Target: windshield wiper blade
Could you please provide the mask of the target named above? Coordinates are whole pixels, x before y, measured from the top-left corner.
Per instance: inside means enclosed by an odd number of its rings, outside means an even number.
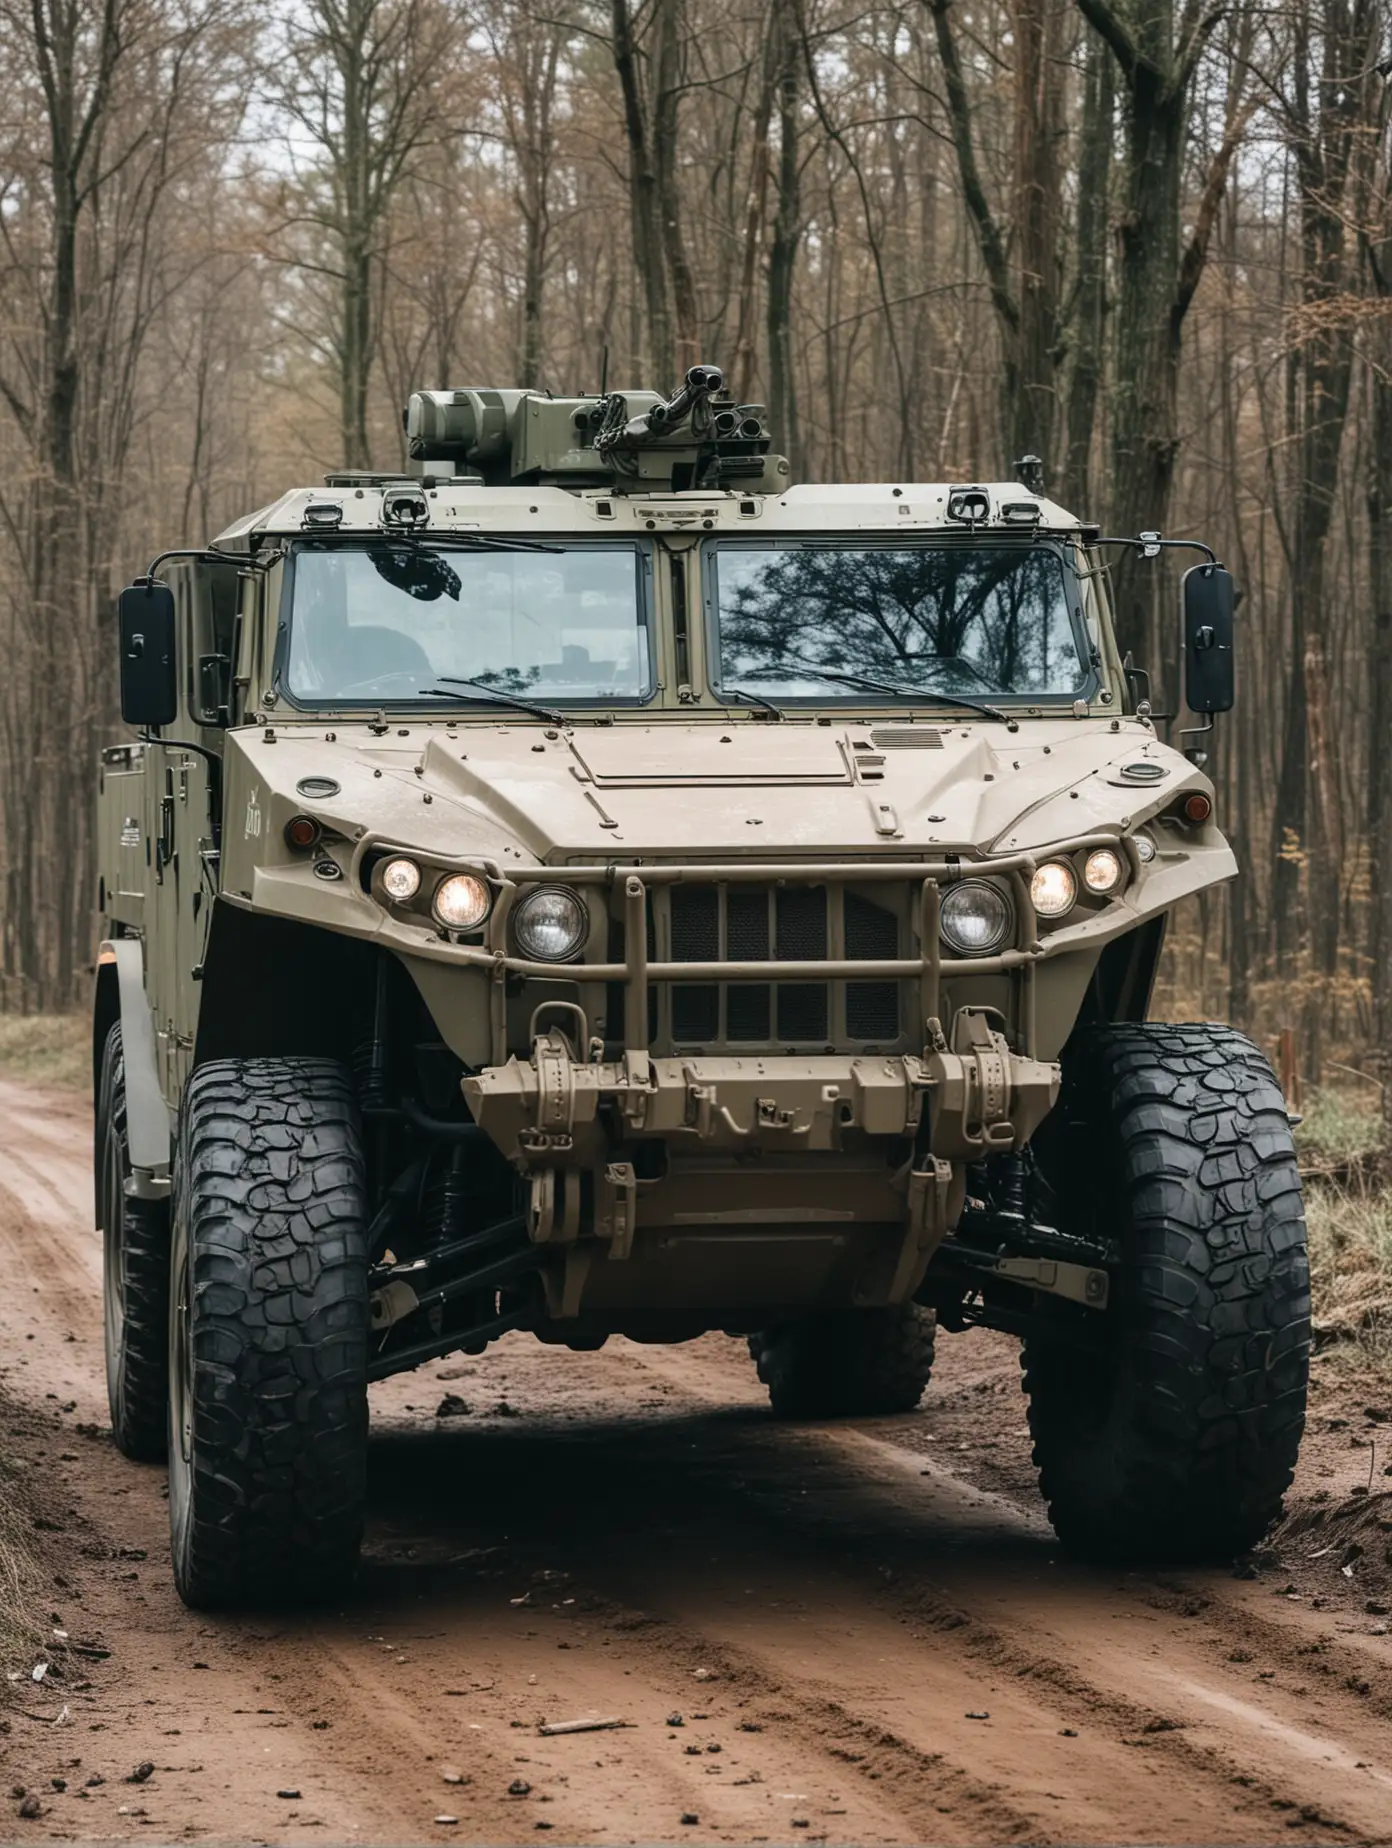
[[[743,688],[726,688],[721,697],[746,702],[759,708],[776,720],[784,720],[785,712],[770,700],[763,696]]]
[[[497,552],[524,552],[561,554],[565,548],[543,542],[504,536],[454,532],[450,533],[385,531],[376,543],[401,543],[408,547],[422,547],[450,550]],[[361,537],[350,532],[345,538]]]
[[[420,696],[449,699],[464,703],[478,704],[493,703],[513,707],[541,718],[558,727],[564,727],[566,723],[564,716],[553,709],[490,686],[485,682],[441,675],[439,679],[448,685],[420,690]],[[475,690],[468,693],[456,693],[455,686]]]
[[[989,719],[1003,723],[1012,731],[1018,730],[1018,719],[996,707],[960,694],[893,684],[870,677],[833,671],[816,666],[795,657],[794,662],[798,669],[824,679],[886,693],[894,697],[920,700],[940,707],[955,706],[976,712]]]

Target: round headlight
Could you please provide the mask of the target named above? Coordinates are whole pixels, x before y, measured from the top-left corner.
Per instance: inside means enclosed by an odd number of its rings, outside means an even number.
[[[573,891],[558,887],[537,887],[519,902],[512,913],[513,927],[517,942],[527,955],[543,961],[559,962],[568,959],[580,948],[588,931],[589,916],[580,898]]]
[[[397,903],[406,903],[416,895],[421,883],[421,872],[419,866],[411,859],[399,857],[387,861],[382,869],[381,878],[382,889],[388,898]]]
[[[965,956],[988,955],[1002,944],[1012,928],[1013,908],[1005,893],[996,885],[976,880],[970,880],[949,889],[942,899],[940,913],[940,933],[950,947]]]
[[[1136,851],[1139,859],[1143,864],[1148,864],[1156,858],[1156,847],[1154,842],[1149,836],[1142,834],[1134,837]]]
[[[1070,865],[1062,861],[1052,861],[1038,867],[1031,880],[1031,897],[1036,911],[1041,917],[1054,918],[1062,916],[1072,908],[1076,898],[1076,878]]]
[[[469,930],[478,926],[487,917],[491,904],[489,889],[483,880],[471,874],[453,874],[441,881],[434,894],[432,906],[434,915],[439,923],[452,930]]]
[[[1121,883],[1124,870],[1120,856],[1111,848],[1099,848],[1089,853],[1084,865],[1084,882],[1089,892],[1100,895],[1114,891]]]

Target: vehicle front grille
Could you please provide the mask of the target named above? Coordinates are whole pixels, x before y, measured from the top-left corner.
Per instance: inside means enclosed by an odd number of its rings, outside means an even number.
[[[884,960],[900,955],[901,917],[888,890],[879,892],[880,903],[840,886],[680,885],[654,888],[651,894],[650,942],[669,937],[671,961],[803,961],[827,959]],[[672,983],[666,1009],[657,1007],[656,1032],[679,1047],[780,1045],[820,1050],[825,1045],[894,1043],[900,1032],[900,985],[895,979],[879,982]]]

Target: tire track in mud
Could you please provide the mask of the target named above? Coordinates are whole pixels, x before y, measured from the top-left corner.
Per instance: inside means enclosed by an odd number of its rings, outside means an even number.
[[[940,1344],[939,1384],[919,1418],[776,1428],[741,1345],[716,1337],[672,1351],[618,1344],[576,1357],[514,1336],[477,1362],[437,1367],[375,1387],[369,1542],[361,1589],[344,1611],[214,1619],[183,1612],[169,1587],[162,1477],[91,1441],[52,1458],[71,1426],[43,1396],[57,1391],[89,1420],[103,1403],[98,1240],[90,1228],[86,1117],[0,1082],[0,1263],[20,1286],[0,1298],[0,1357],[6,1390],[27,1407],[28,1442],[74,1512],[64,1579],[116,1655],[71,1693],[77,1750],[161,1767],[137,1800],[114,1780],[81,1805],[59,1797],[26,1834],[286,1839],[319,1826],[340,1839],[521,1841],[551,1828],[576,1841],[846,1839],[881,1842],[1375,1840],[1392,1834],[1392,1643],[1336,1628],[1227,1574],[1091,1574],[1062,1560],[1019,1466],[1021,1400],[998,1389],[989,1337]],[[36,1727],[2,1741],[33,1775],[53,1776],[60,1742]],[[623,1731],[538,1738],[537,1719],[624,1717]],[[973,1455],[955,1466],[933,1440],[948,1406]],[[443,1378],[471,1403],[467,1419],[434,1420]],[[998,1372],[1014,1373],[1014,1349],[999,1342]],[[278,1778],[303,1796],[276,1799]]]

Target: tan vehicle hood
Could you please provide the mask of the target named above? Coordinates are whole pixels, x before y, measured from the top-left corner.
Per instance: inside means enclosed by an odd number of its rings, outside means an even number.
[[[354,840],[364,833],[422,851],[557,863],[580,858],[890,855],[934,846],[981,852],[1036,848],[1092,830],[1118,831],[1167,806],[1184,787],[1209,787],[1203,776],[1138,720],[1022,719],[1017,732],[990,721],[918,723],[884,719],[824,724],[741,718],[549,729],[526,723],[392,725],[386,733],[342,722],[331,732],[298,722],[229,735],[229,805],[225,845],[229,883],[235,890],[242,853],[257,861],[292,813],[307,812]],[[332,794],[314,794],[308,778],[328,778],[339,786]],[[1136,764],[1150,764],[1152,781],[1123,774]]]

